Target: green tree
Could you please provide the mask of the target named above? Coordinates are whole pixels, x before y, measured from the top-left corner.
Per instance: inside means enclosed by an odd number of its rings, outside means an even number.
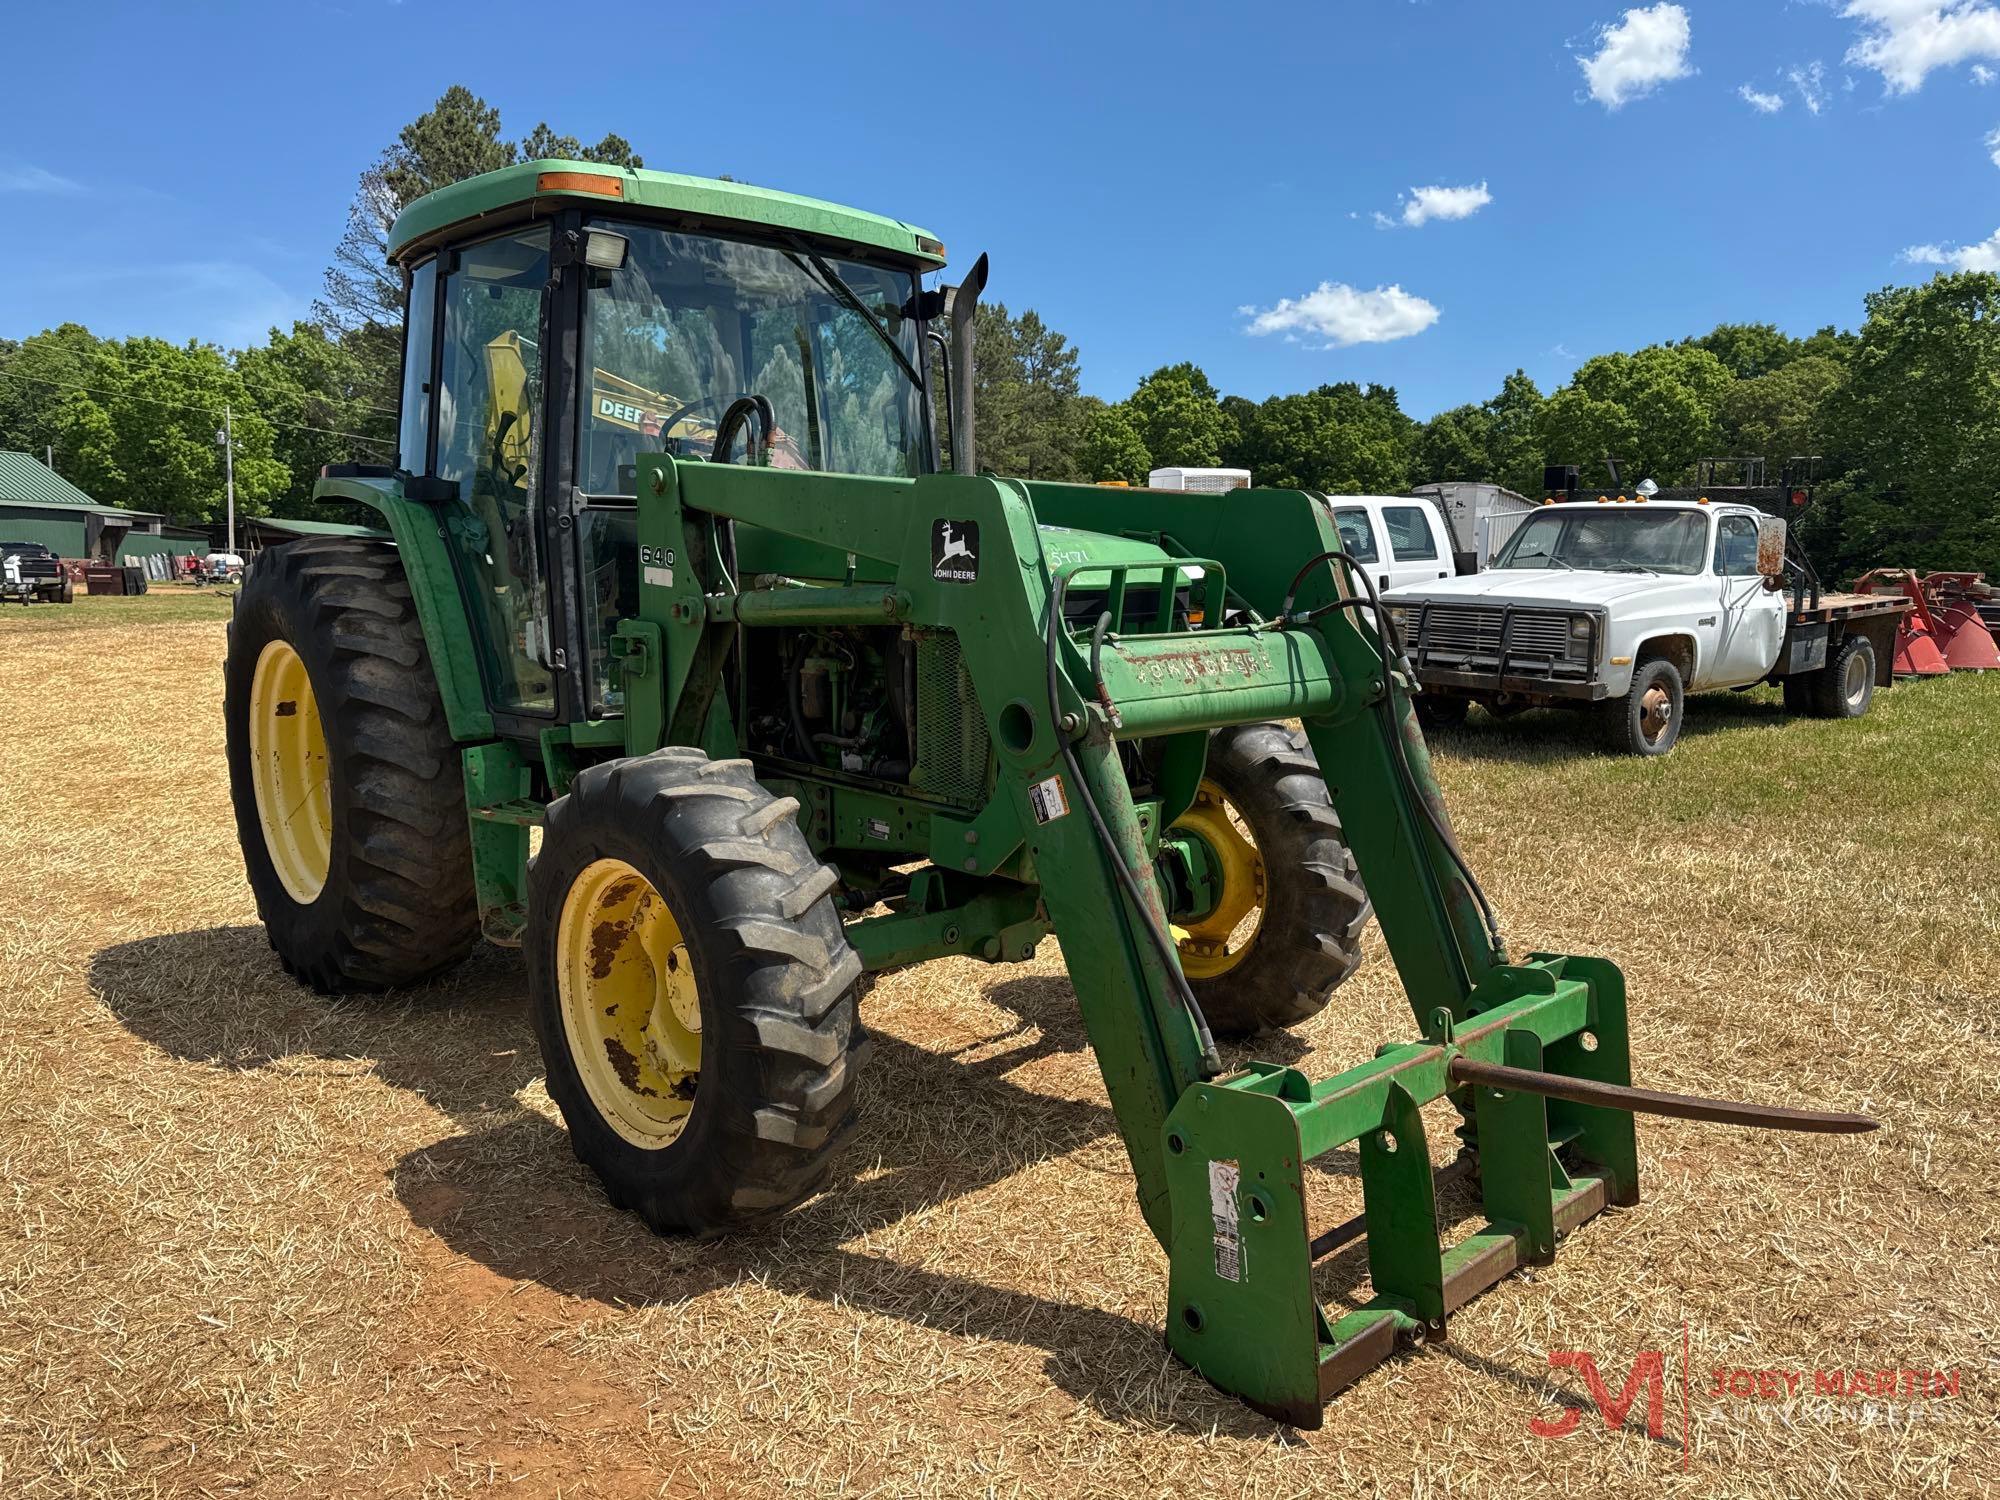
[[[1337,494],[1396,493],[1408,488],[1416,425],[1401,411],[1394,388],[1343,383],[1323,385],[1308,393],[1272,397],[1258,406],[1248,425],[1240,452],[1257,485],[1317,490]]]
[[[1647,477],[1666,485],[1690,476],[1696,459],[1714,450],[1717,406],[1734,377],[1713,353],[1691,345],[1653,346],[1634,352],[1595,356],[1580,367],[1569,385],[1551,397],[1543,409],[1540,431],[1551,461],[1579,463],[1588,483],[1611,484],[1605,458],[1619,460],[1619,484],[1628,487]]]
[[[286,468],[289,482],[273,500],[282,515],[310,519],[351,519],[351,507],[343,503],[324,508],[312,500],[312,488],[323,464],[356,461],[384,463],[396,452],[395,424],[387,410],[368,405],[364,364],[350,343],[332,337],[317,323],[298,321],[289,333],[273,328],[267,345],[237,353],[234,362],[254,412],[274,422],[272,456]]]
[[[1845,364],[1825,356],[1801,356],[1766,374],[1739,380],[1724,392],[1718,406],[1718,425],[1723,445],[1731,456],[1762,456],[1774,480],[1785,460],[1796,455],[1821,455],[1827,446],[1822,417],[1828,398],[1846,381]]]
[[[974,402],[976,449],[980,467],[1028,479],[1074,479],[1083,476],[1080,457],[1088,416],[1079,396],[1079,354],[1063,335],[1050,330],[1033,309],[1012,318],[1004,304],[981,304],[976,315]]]
[[[1199,366],[1184,362],[1162,367],[1144,378],[1126,404],[1132,421],[1156,467],[1218,467],[1231,424],[1222,409],[1215,389]]]
[[[1129,410],[1122,405],[1101,405],[1089,417],[1079,458],[1081,477],[1093,481],[1121,480],[1134,485],[1143,485],[1154,464]]]
[[[53,447],[59,469],[63,468],[73,418],[65,414],[76,388],[92,385],[103,343],[81,324],[68,323],[0,349],[0,447],[40,456]]]
[[[1486,480],[1492,475],[1492,417],[1482,404],[1469,403],[1439,412],[1421,426],[1413,449],[1413,467],[1421,482],[1437,480]]]
[[[1850,360],[1848,381],[1828,396],[1824,420],[1830,448],[1844,458],[1846,474],[1830,489],[1820,515],[1807,514],[1825,573],[1890,563],[1924,569],[1977,569],[2000,574],[2000,508],[1994,501],[1994,476],[2000,473],[2000,276],[1986,271],[1938,275],[1922,286],[1886,288],[1865,298],[1867,316]]]

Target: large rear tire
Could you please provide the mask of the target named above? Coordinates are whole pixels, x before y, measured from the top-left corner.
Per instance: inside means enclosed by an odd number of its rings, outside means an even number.
[[[671,748],[587,769],[549,809],[542,849],[530,869],[527,939],[530,1003],[552,1098],[565,1118],[576,1157],[598,1174],[614,1206],[633,1210],[658,1232],[717,1234],[779,1214],[820,1187],[854,1106],[859,963],[831,901],[836,875],[815,857],[795,821],[797,800],[773,798],[754,778],[747,760],[711,761],[697,749]]]
[[[1318,1013],[1360,962],[1360,939],[1371,912],[1368,898],[1306,736],[1271,722],[1217,730],[1210,740],[1207,767],[1195,804],[1175,826],[1207,843],[1221,890],[1215,909],[1201,918],[1177,920],[1181,964],[1215,1034],[1237,1036],[1295,1025]]]
[[[462,771],[407,582],[393,546],[363,539],[310,539],[266,551],[236,596],[225,669],[225,722],[231,790],[248,879],[273,948],[288,972],[323,993],[375,990],[420,982],[463,960],[477,937],[477,910]]]

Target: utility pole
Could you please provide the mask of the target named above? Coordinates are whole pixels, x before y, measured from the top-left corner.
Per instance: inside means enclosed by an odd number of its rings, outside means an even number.
[[[226,496],[226,551],[233,555],[236,551],[233,475],[233,421],[230,405],[225,402],[225,428],[217,434],[217,441],[223,446],[225,454]]]

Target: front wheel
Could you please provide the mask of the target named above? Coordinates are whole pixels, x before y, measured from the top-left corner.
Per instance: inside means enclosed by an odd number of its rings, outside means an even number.
[[[861,967],[828,896],[836,882],[795,825],[796,799],[772,797],[753,777],[747,760],[711,761],[697,749],[671,748],[587,769],[548,811],[544,843],[530,870],[526,948],[530,1004],[552,1098],[565,1118],[576,1157],[597,1173],[614,1205],[634,1211],[658,1232],[717,1234],[780,1213],[820,1186],[852,1109],[858,1068],[856,1000]]]
[[[1213,1031],[1222,1036],[1296,1025],[1317,1013],[1360,962],[1360,940],[1371,906],[1306,736],[1269,722],[1222,729],[1211,738],[1206,771],[1194,804],[1169,831],[1190,839],[1209,874],[1206,910],[1175,915],[1181,965]]]
[[[1648,756],[1664,755],[1674,747],[1680,732],[1684,706],[1684,689],[1681,675],[1672,662],[1657,658],[1641,662],[1635,669],[1628,694],[1602,705],[1607,746],[1617,752]]]

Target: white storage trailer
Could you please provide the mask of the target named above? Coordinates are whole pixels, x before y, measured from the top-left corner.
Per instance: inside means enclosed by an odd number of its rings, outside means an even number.
[[[1460,575],[1481,571],[1523,521],[1539,507],[1536,501],[1492,482],[1444,481],[1415,486],[1411,493],[1433,500],[1451,534],[1454,559]]]

